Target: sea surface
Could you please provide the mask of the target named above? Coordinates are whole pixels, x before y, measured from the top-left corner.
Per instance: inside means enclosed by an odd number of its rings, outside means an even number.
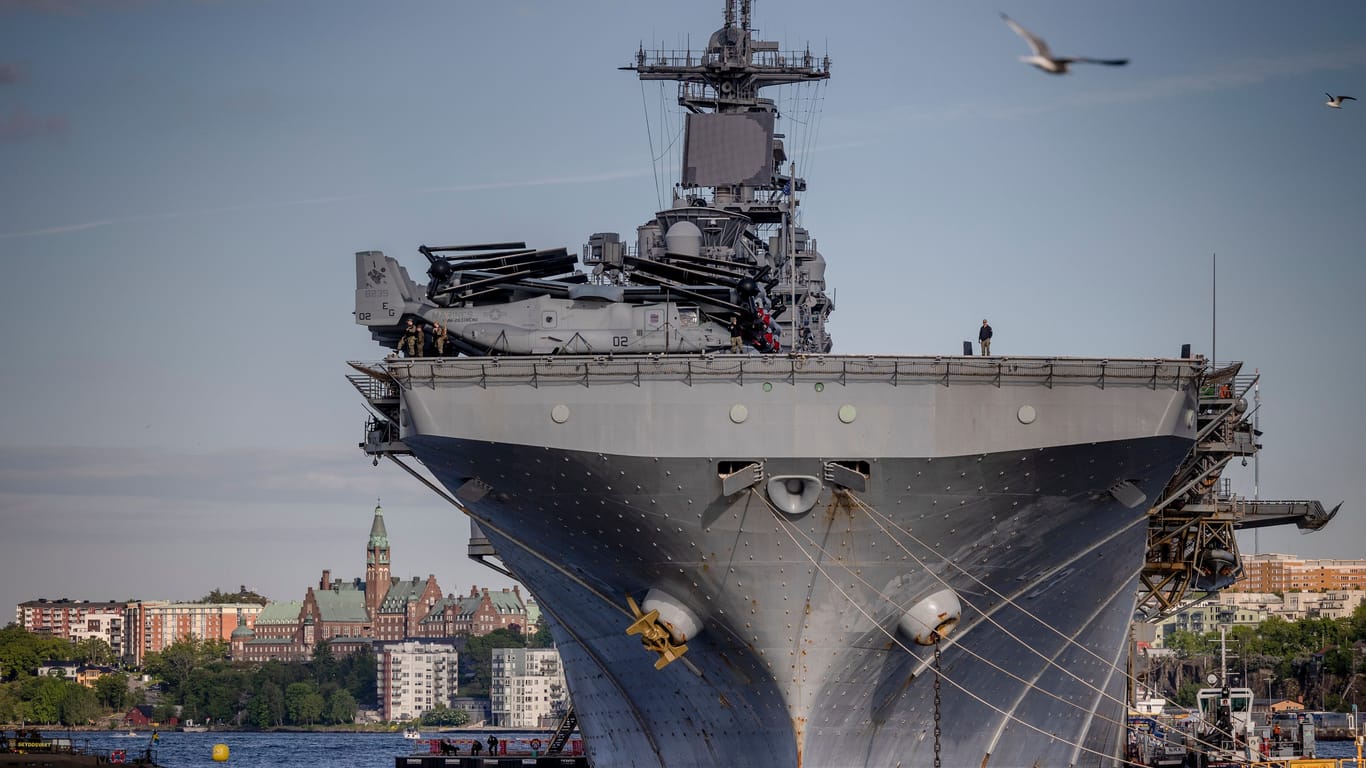
[[[292,768],[395,768],[395,758],[413,752],[415,742],[404,739],[401,731],[394,733],[275,733],[215,732],[196,733],[163,732],[153,746],[157,764],[169,768],[271,768],[288,766]],[[150,732],[140,732],[137,737],[120,737],[114,732],[70,732],[44,731],[45,736],[70,737],[76,747],[97,750],[123,749],[131,756],[142,753],[149,745]],[[220,763],[212,760],[213,746],[220,743],[228,746],[230,753],[228,761]],[[438,736],[433,730],[428,736]]]
[[[411,753],[415,745],[398,733],[386,734],[364,733],[250,733],[228,732],[189,733],[163,732],[154,746],[158,764],[167,768],[217,768],[221,766],[247,768],[394,768],[396,757]],[[76,746],[102,750],[123,749],[131,755],[139,753],[147,747],[150,734],[144,732],[133,738],[102,732],[66,732],[44,731],[45,736],[70,736]],[[1353,742],[1319,742],[1318,758],[1355,758],[1356,750]],[[213,746],[220,743],[229,746],[230,758],[225,764],[212,761]],[[1343,767],[1354,766],[1355,761],[1347,760]],[[440,735],[433,732],[423,734],[430,737]]]

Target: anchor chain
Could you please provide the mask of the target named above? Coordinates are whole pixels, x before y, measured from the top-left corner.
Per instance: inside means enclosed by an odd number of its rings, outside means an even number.
[[[934,740],[933,744],[934,754],[933,768],[941,768],[941,674],[940,670],[941,648],[938,633],[935,637],[933,663],[934,673],[933,690],[934,694],[933,703]]]

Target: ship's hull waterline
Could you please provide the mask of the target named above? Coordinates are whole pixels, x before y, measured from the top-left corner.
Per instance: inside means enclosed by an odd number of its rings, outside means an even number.
[[[937,748],[943,765],[1100,765],[1119,752],[1124,711],[1123,649],[1145,547],[1146,513],[1194,442],[1197,360],[721,356],[403,359],[385,364],[401,390],[402,442],[468,507],[508,568],[533,591],[549,613],[588,750],[595,766],[929,766]],[[639,601],[652,589],[689,608],[701,625],[681,659],[663,667],[626,628],[633,619],[625,597]],[[962,603],[962,619],[942,648],[937,712],[931,649],[914,644],[897,623],[920,600],[947,587]]]

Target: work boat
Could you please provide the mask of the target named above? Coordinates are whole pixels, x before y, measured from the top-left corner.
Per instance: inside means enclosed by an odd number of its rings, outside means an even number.
[[[685,116],[682,167],[670,203],[628,237],[598,230],[578,253],[512,241],[419,247],[429,278],[419,285],[396,259],[378,250],[356,253],[356,318],[390,354],[381,362],[355,364],[351,379],[372,407],[363,450],[392,460],[456,504],[471,520],[470,554],[526,584],[543,607],[560,653],[586,751],[593,766],[1090,766],[1123,753],[1126,719],[1124,653],[1142,570],[1149,561],[1150,514],[1201,498],[1229,457],[1255,450],[1244,412],[1238,366],[1214,368],[1188,351],[1169,359],[833,355],[823,257],[797,215],[805,183],[789,158],[772,89],[820,87],[830,76],[830,59],[755,38],[748,2],[727,1],[723,25],[700,51],[637,51],[627,67],[643,80],[673,81]],[[1162,542],[1207,587],[1230,584],[1238,569],[1235,545],[1182,550]],[[1215,461],[1195,450],[1212,430],[1228,438]]]

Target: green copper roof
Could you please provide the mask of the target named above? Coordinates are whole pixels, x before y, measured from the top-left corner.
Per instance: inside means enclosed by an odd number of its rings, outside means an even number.
[[[374,517],[370,533],[369,544],[370,548],[389,548],[389,543],[387,537],[387,533],[382,514],[382,509],[378,504],[374,511]]]
[[[297,624],[302,606],[302,601],[284,601],[280,602],[268,602],[255,619],[255,626],[276,625],[292,625]]]
[[[314,591],[314,597],[318,606],[321,620],[325,622],[364,622],[368,620],[365,603],[365,593],[352,590],[334,591],[328,590]]]
[[[395,579],[386,593],[377,610],[381,613],[406,613],[408,603],[419,601],[426,587],[426,581],[415,577],[409,581]]]

